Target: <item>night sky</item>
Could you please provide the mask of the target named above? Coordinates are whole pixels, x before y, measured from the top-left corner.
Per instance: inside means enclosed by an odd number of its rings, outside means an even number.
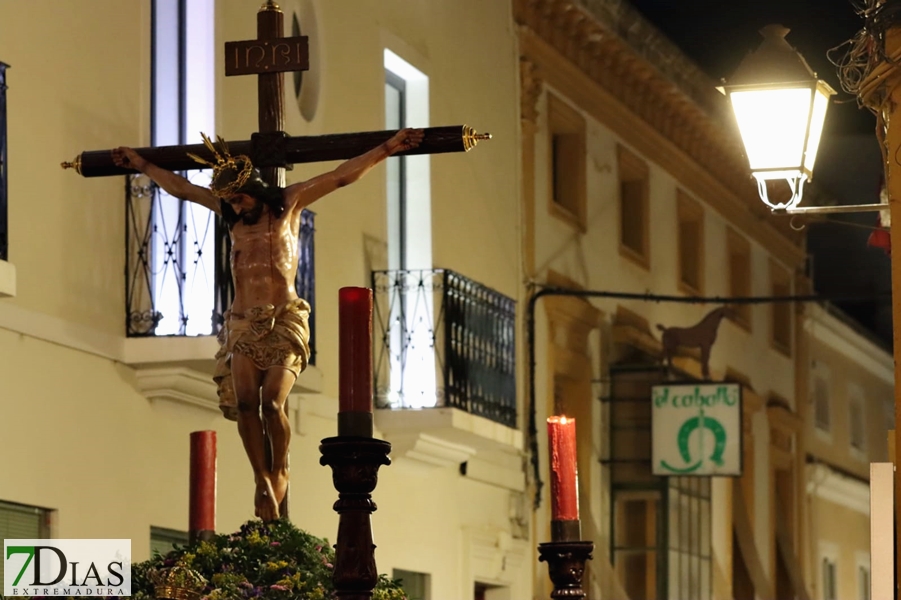
[[[717,81],[731,74],[746,54],[758,46],[761,38],[758,32],[766,24],[779,23],[792,30],[786,38],[804,57],[810,66],[838,92],[830,108],[814,173],[814,183],[843,204],[876,203],[882,174],[881,158],[875,135],[875,118],[868,110],[859,108],[854,97],[842,91],[835,68],[829,60],[827,53],[855,35],[864,24],[848,0],[742,0],[729,2],[721,0],[629,0],[641,13],[697,63],[702,70]],[[839,215],[829,219],[808,220],[808,248],[812,256],[810,267],[816,291],[824,295],[852,295],[861,297],[853,301],[836,302],[843,310],[885,342],[891,344],[891,310],[889,300],[872,299],[872,295],[890,291],[890,259],[880,250],[866,247],[866,241],[876,218],[875,212]]]

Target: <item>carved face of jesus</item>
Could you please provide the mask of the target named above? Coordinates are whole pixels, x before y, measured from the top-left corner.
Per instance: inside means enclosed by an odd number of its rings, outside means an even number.
[[[239,216],[256,208],[258,201],[253,197],[247,194],[242,193],[238,193],[227,199],[227,203],[232,207]]]
[[[232,208],[240,221],[246,225],[253,225],[257,223],[263,215],[266,204],[255,197],[244,193],[238,193],[225,200]]]

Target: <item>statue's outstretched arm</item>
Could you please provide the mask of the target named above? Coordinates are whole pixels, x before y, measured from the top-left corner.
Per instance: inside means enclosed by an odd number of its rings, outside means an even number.
[[[221,202],[209,189],[195,185],[182,176],[162,168],[146,160],[130,148],[121,147],[113,150],[113,160],[116,165],[137,170],[146,175],[167,193],[177,198],[194,202],[206,207],[217,214],[221,214]]]
[[[354,183],[380,162],[398,152],[412,149],[418,146],[423,138],[423,129],[405,129],[400,131],[387,141],[373,149],[361,155],[345,161],[334,170],[302,182],[287,187],[285,191],[286,208],[303,208],[322,197],[341,187]]]

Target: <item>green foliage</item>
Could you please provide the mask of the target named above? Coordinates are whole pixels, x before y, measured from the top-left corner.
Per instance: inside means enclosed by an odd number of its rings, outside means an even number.
[[[289,521],[281,520],[270,523],[254,520],[243,525],[238,532],[228,535],[217,535],[212,540],[174,549],[165,555],[157,555],[148,561],[132,565],[132,598],[136,600],[151,600],[155,598],[152,574],[179,564],[197,572],[207,581],[203,600],[242,600],[251,598],[261,600],[324,600],[332,598],[334,588],[331,580],[334,561],[334,550],[326,540],[318,538],[296,528]],[[372,600],[406,600],[406,596],[398,583],[381,574]]]

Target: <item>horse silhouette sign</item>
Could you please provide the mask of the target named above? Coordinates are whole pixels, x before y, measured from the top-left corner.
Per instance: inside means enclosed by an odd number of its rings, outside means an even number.
[[[652,387],[652,453],[653,473],[657,475],[680,476],[740,476],[742,472],[742,430],[741,385],[728,383],[700,383],[696,384],[661,385]]]

